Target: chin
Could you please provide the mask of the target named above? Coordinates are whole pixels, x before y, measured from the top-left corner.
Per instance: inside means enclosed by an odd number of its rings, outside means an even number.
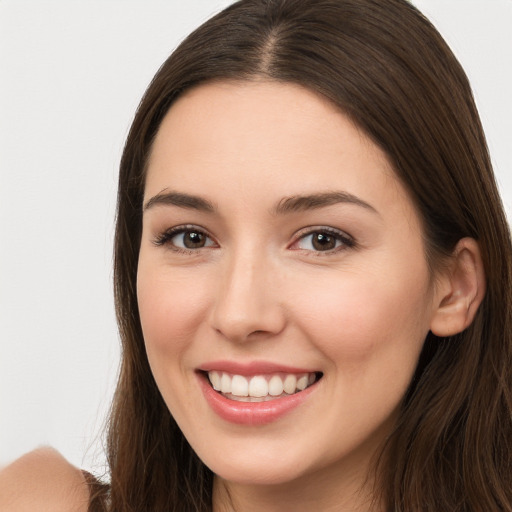
[[[291,463],[271,464],[254,461],[246,460],[238,463],[234,462],[224,461],[220,464],[214,464],[211,468],[214,473],[221,478],[226,481],[242,485],[266,486],[269,485],[281,485],[289,483],[303,476],[304,470]]]

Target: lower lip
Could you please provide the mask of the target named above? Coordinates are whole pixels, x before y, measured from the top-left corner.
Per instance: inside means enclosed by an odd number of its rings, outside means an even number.
[[[199,378],[202,390],[207,401],[215,413],[223,419],[229,422],[242,425],[257,426],[268,424],[273,422],[279,419],[299,406],[309,398],[316,388],[315,384],[300,392],[287,396],[263,402],[243,402],[228,399],[213,389],[209,382],[207,377],[203,374],[199,374]]]

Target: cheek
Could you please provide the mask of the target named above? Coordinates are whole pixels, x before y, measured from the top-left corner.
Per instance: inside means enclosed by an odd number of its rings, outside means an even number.
[[[181,350],[185,349],[205,313],[206,307],[206,301],[204,281],[196,276],[187,276],[179,273],[163,270],[155,265],[140,264],[137,279],[137,294],[141,323],[145,342],[149,357],[155,352],[160,356],[165,354],[175,357]]]
[[[342,276],[339,280],[329,279],[320,287],[321,281],[316,280],[316,286],[308,286],[310,294],[295,294],[298,321],[316,342],[319,348],[337,365],[342,364],[345,372],[353,373],[359,379],[362,374],[363,364],[372,362],[375,367],[383,368],[386,363],[394,361],[397,367],[407,366],[409,374],[414,367],[428,330],[428,282],[425,277],[427,273],[421,273],[419,278],[412,273],[410,279],[393,279],[391,274],[372,273],[367,271],[364,275],[356,272]],[[393,368],[389,364],[389,372]]]

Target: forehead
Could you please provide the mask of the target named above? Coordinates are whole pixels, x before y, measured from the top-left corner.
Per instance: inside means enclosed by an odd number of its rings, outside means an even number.
[[[243,196],[252,201],[259,191],[264,203],[271,195],[280,196],[306,193],[314,189],[325,190],[342,188],[350,193],[390,201],[396,204],[410,200],[398,181],[385,153],[337,107],[322,96],[295,84],[262,81],[256,82],[219,82],[202,85],[189,91],[179,98],[166,115],[157,133],[148,164],[145,199],[167,188],[177,188],[186,193],[218,193],[220,200]]]

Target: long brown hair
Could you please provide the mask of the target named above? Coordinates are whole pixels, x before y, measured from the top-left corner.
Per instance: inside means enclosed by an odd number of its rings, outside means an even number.
[[[387,154],[399,178],[407,188],[423,220],[428,262],[433,270],[462,237],[473,237],[480,243],[488,290],[472,325],[458,335],[443,340],[429,333],[413,380],[402,404],[401,416],[380,460],[377,494],[389,511],[512,511],[512,275],[512,252],[510,234],[492,171],[485,139],[466,74],[435,28],[406,0],[241,0],[226,9],[193,32],[164,63],[149,86],[135,116],[121,162],[115,247],[115,294],[122,347],[120,376],[110,418],[107,452],[111,473],[107,509],[118,511],[211,511],[213,475],[191,449],[169,412],[154,381],[145,352],[137,306],[136,281],[146,163],[157,129],[173,102],[183,91],[206,81],[267,79],[299,84],[327,98],[353,119]]]

